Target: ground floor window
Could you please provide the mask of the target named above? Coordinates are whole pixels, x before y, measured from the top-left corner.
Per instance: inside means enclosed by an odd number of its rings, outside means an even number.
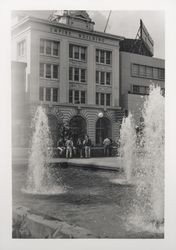
[[[99,118],[96,123],[96,143],[97,145],[101,145],[103,144],[103,140],[108,137],[109,138],[111,138],[112,134],[111,123],[109,119],[105,117],[101,118]]]

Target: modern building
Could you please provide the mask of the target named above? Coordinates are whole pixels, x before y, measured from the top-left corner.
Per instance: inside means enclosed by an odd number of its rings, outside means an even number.
[[[148,56],[121,51],[120,54],[120,103],[121,107],[129,112],[130,111],[133,115],[137,124],[139,124],[140,120],[142,116],[142,108],[146,97],[149,93],[149,86],[154,84],[160,86],[164,95],[165,83],[165,64],[164,60]]]
[[[148,92],[149,86],[152,81],[164,88],[164,60],[153,58],[152,44],[152,40],[150,39],[152,46],[147,47],[143,39],[126,39],[123,37],[94,30],[94,23],[90,18],[86,11],[64,11],[63,15],[60,15],[56,12],[47,20],[26,16],[19,16],[12,28],[12,60],[21,63],[25,63],[26,67],[24,83],[25,108],[26,112],[25,121],[29,128],[37,106],[41,105],[45,107],[48,117],[55,144],[58,139],[58,132],[61,125],[65,127],[70,127],[74,141],[79,136],[89,135],[94,145],[101,145],[104,138],[108,136],[115,140],[119,138],[119,134],[121,121],[126,111],[132,111],[138,123],[141,113],[141,107],[145,96]],[[141,26],[141,34],[146,31],[142,23]],[[151,37],[147,35],[145,40]]]
[[[74,138],[88,134],[94,145],[100,145],[105,137],[119,138],[119,128],[123,113],[119,101],[120,93],[119,91],[120,81],[119,43],[123,37],[101,32],[94,31],[94,22],[91,20],[86,11],[64,11],[62,16],[55,14],[48,20],[44,20],[37,18],[27,16],[19,18],[17,23],[12,26],[12,61],[23,62],[27,64],[26,71],[26,84],[25,89],[28,94],[27,104],[29,108],[29,122],[34,114],[37,105],[42,105],[46,108],[48,116],[51,121],[53,134],[57,135],[58,124],[62,121],[72,129]]]

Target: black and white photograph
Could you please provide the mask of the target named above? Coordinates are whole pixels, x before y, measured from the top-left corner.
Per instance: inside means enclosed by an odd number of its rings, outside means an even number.
[[[109,5],[107,9],[72,8],[73,4],[66,8],[54,8],[48,4],[48,8],[14,8],[10,10],[10,28],[9,32],[10,54],[9,62],[10,96],[10,109],[6,112],[10,117],[10,176],[11,207],[9,225],[10,237],[14,242],[18,241],[50,239],[57,245],[57,239],[72,245],[71,239],[84,240],[106,240],[107,247],[110,240],[123,240],[129,244],[128,240],[148,240],[165,241],[168,236],[167,199],[172,199],[169,193],[168,174],[171,168],[166,168],[168,142],[166,137],[171,134],[166,123],[169,121],[167,111],[168,99],[166,82],[168,73],[165,44],[168,39],[166,33],[166,12],[162,9],[146,9],[118,10]],[[160,249],[174,249],[172,244],[167,248]],[[140,241],[145,250],[145,241]],[[94,245],[89,249],[100,249]],[[65,249],[60,242],[60,249]]]
[[[138,28],[134,37],[126,37],[121,34],[112,34],[108,32],[108,26],[112,18],[122,15],[116,11],[107,11],[107,18],[99,11],[90,12],[83,10],[59,10],[40,12],[16,11],[12,12],[13,21],[12,26],[12,166],[13,238],[164,238],[164,102],[165,80],[165,59],[154,57],[154,41],[143,19],[138,19]],[[93,17],[97,18],[104,30],[97,31]],[[151,13],[146,14],[152,18],[154,14],[162,18],[164,13]],[[42,13],[47,16],[42,18]],[[105,22],[99,18],[103,17]],[[163,31],[162,26],[159,31]]]

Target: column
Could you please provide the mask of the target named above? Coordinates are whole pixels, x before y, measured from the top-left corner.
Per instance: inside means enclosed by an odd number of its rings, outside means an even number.
[[[119,69],[120,65],[119,64],[119,46],[115,48],[114,48],[112,52],[112,106],[116,106],[115,107],[119,106],[119,86],[120,82]]]
[[[95,58],[95,47],[93,45],[89,45],[87,49],[87,103],[90,104],[95,105],[95,95],[96,91],[95,78],[96,65]]]

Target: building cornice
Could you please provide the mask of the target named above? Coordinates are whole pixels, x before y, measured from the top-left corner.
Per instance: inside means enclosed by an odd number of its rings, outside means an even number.
[[[96,31],[91,31],[78,28],[74,27],[70,27],[69,25],[59,23],[52,21],[42,19],[30,16],[27,16],[22,19],[16,24],[12,26],[12,30],[14,30],[22,25],[27,22],[34,22],[43,24],[53,26],[59,28],[64,28],[71,31],[75,31],[84,33],[90,35],[96,35],[105,38],[114,40],[118,40],[119,41],[124,40],[125,37],[115,35],[107,33]]]

